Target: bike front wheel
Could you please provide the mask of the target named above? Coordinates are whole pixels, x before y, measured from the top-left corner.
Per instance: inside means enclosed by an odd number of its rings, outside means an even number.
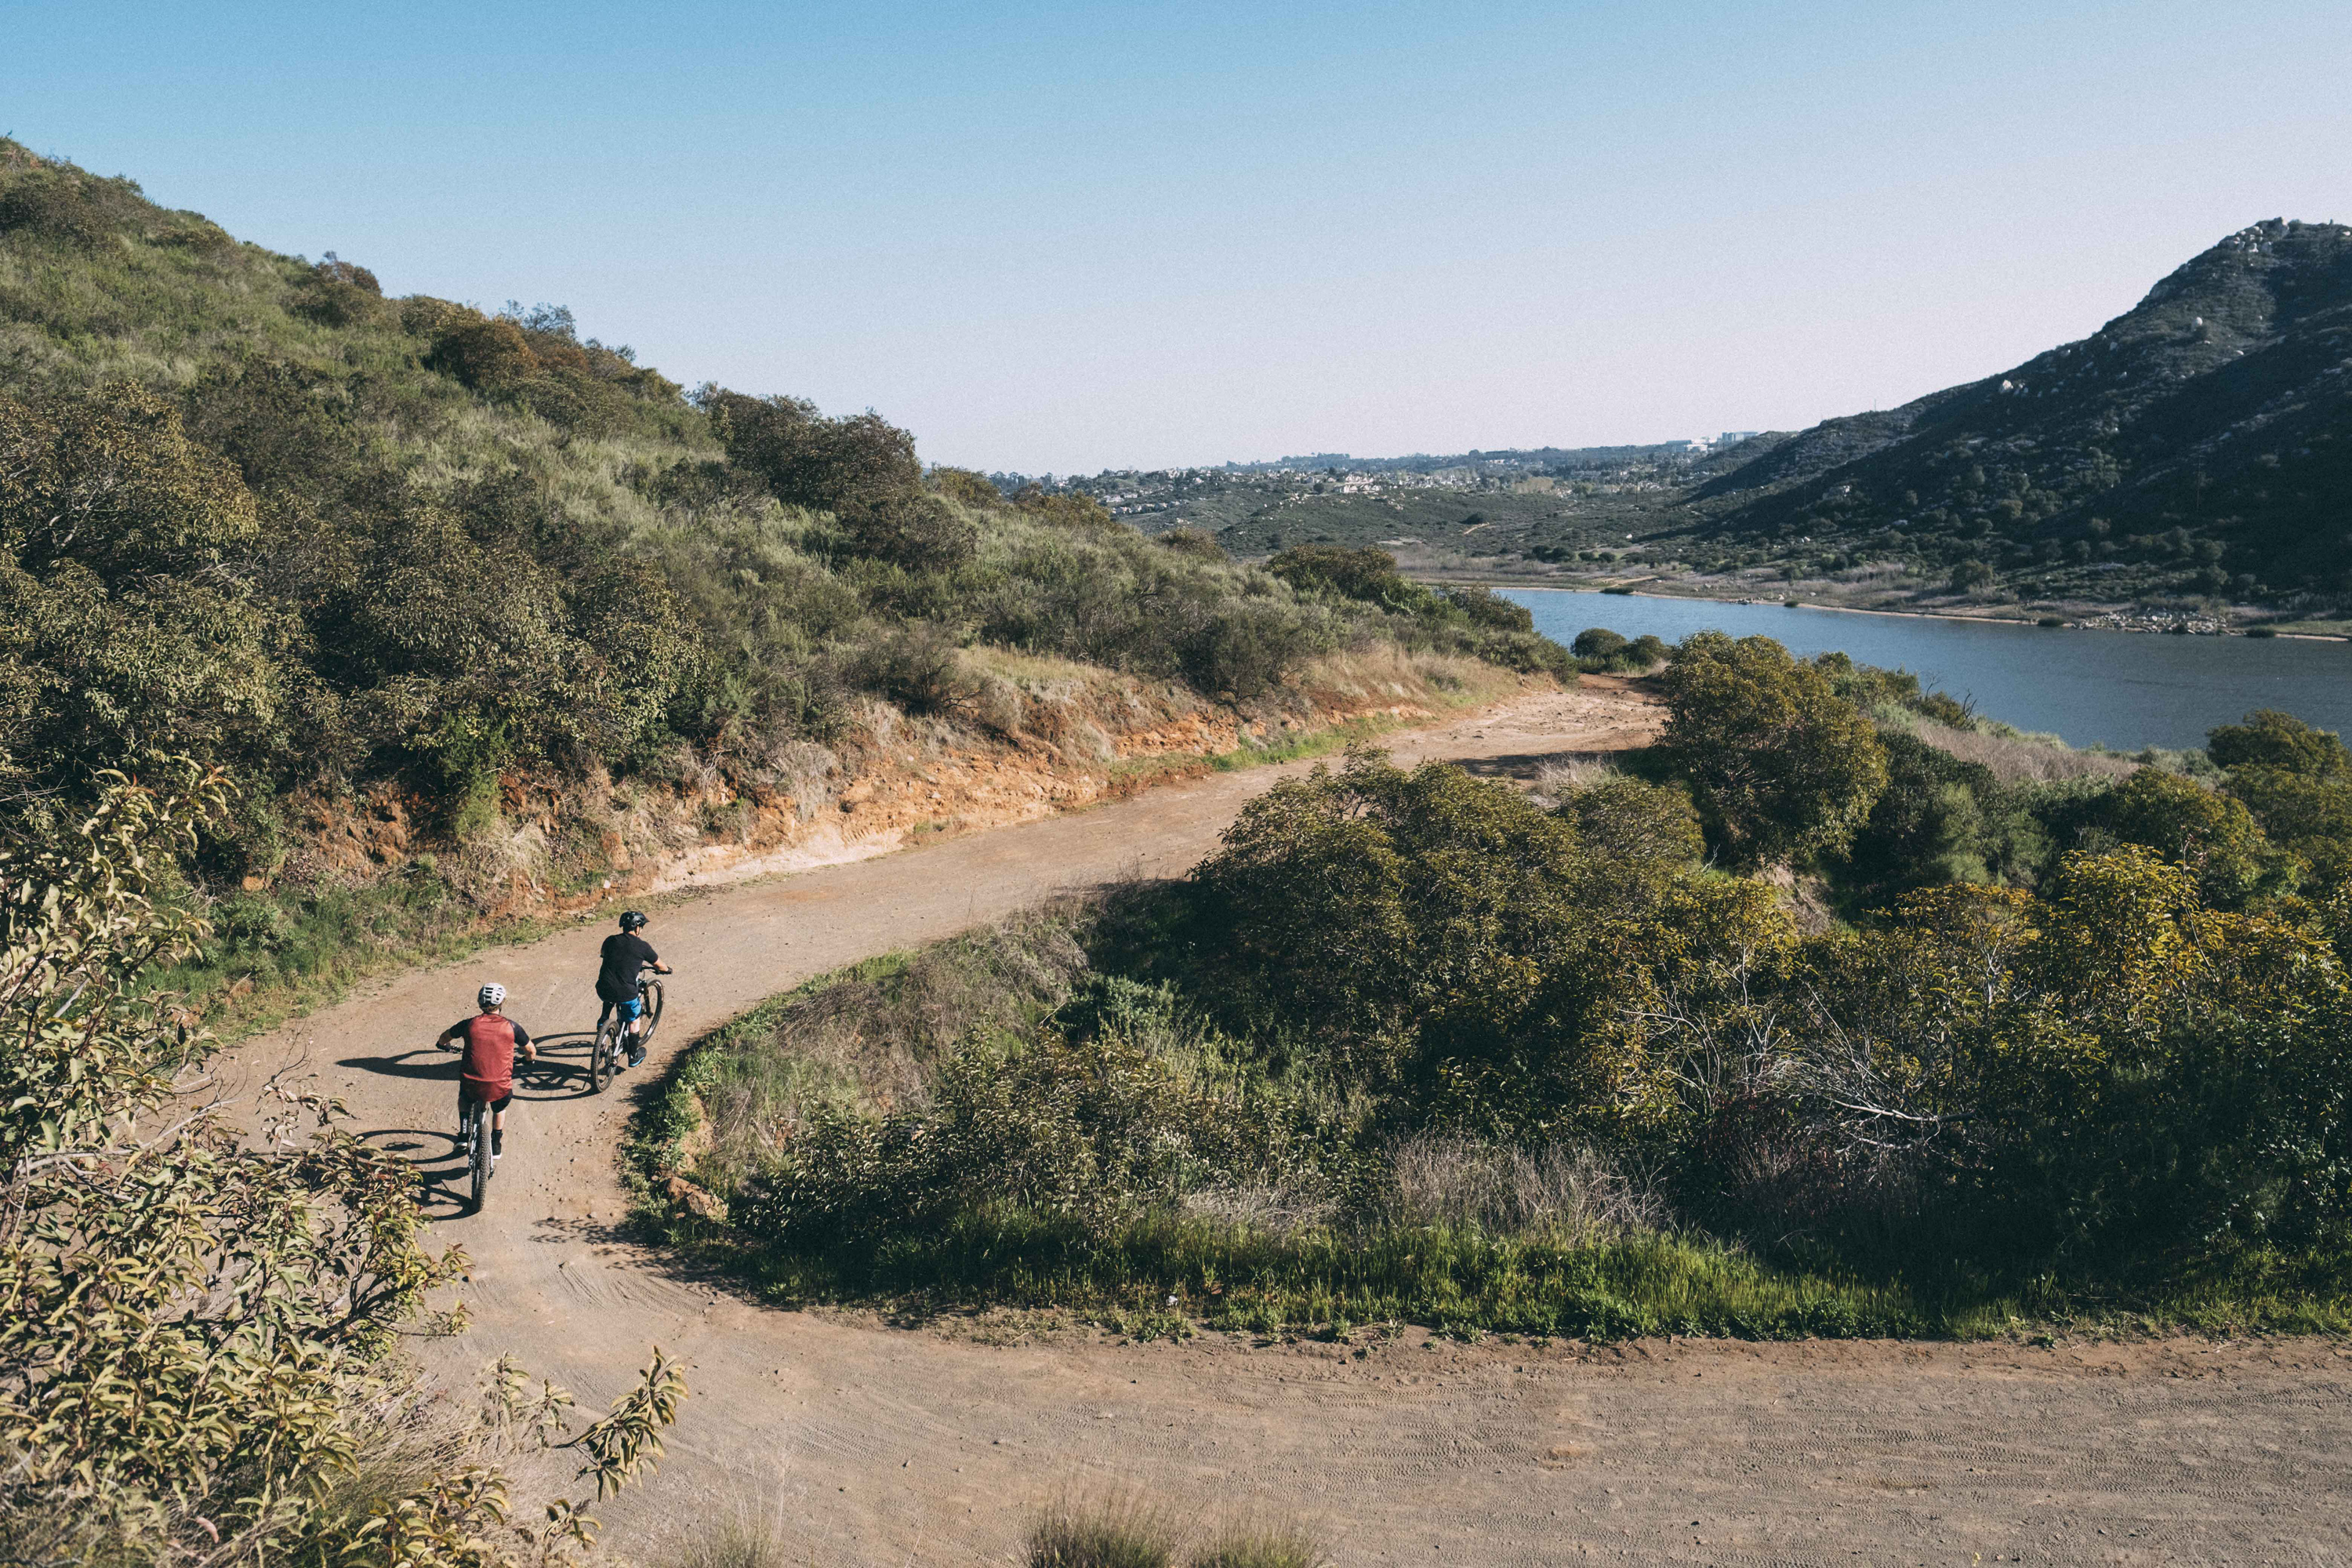
[[[649,1046],[659,1025],[665,1003],[664,987],[658,980],[646,982],[642,992],[644,1004],[643,1021],[644,1025],[638,1042],[640,1046]]]

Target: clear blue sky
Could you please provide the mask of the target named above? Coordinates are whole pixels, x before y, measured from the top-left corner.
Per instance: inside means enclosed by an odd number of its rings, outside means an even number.
[[[0,2],[0,129],[279,249],[362,260],[395,292],[570,304],[587,331],[683,379],[810,396],[833,412],[873,407],[915,430],[929,460],[1055,472],[1343,450],[1361,455],[1644,440],[1811,423],[1999,370],[2126,310],[2159,275],[2229,231],[2270,216],[2352,220],[2352,5],[2293,0],[1918,4],[943,5],[126,5]]]

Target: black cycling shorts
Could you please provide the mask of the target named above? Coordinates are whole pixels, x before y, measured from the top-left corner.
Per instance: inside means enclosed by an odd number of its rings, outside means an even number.
[[[468,1085],[460,1080],[457,1096],[459,1111],[462,1116],[468,1102],[478,1102]],[[508,1107],[513,1098],[510,1091],[495,1100],[487,1102],[489,1110],[495,1114],[501,1112]]]

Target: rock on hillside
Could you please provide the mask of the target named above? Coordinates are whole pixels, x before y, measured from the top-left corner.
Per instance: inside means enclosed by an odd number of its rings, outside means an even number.
[[[2181,587],[2278,592],[2352,588],[2352,227],[2272,219],[2231,236],[2158,282],[2139,304],[2085,340],[2052,350],[2006,373],[1927,395],[1898,409],[1832,420],[1780,443],[1694,494],[1714,528],[1738,535],[1795,531],[1833,541],[1895,530],[1959,541],[1996,566],[2074,561],[2087,573],[2136,563],[2182,568]]]

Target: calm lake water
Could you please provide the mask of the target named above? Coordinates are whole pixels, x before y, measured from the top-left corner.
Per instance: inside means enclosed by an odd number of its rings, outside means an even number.
[[[1699,629],[1771,636],[1800,656],[1843,650],[1859,663],[1904,669],[2021,731],[2054,732],[2076,746],[2101,742],[2116,750],[2202,746],[2207,730],[2263,707],[2284,710],[2325,729],[2352,732],[2352,642],[2151,635],[1877,615],[1826,609],[1565,591],[1510,589],[1504,595],[1531,609],[1538,630],[1565,644],[1587,627],[1603,626],[1630,637],[1650,633],[1672,642]]]

